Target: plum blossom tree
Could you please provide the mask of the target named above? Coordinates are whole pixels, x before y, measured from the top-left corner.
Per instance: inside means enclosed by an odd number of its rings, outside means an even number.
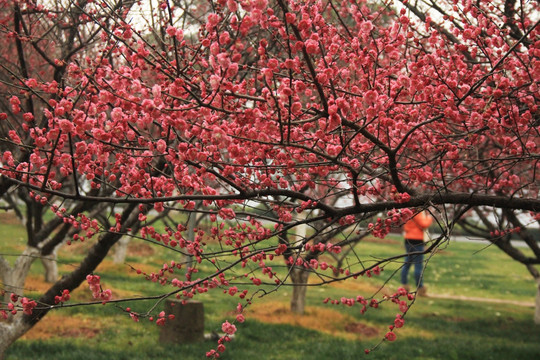
[[[291,237],[297,227],[308,223],[321,235],[330,223],[348,229],[376,213],[380,216],[368,225],[370,233],[381,238],[422,209],[434,205],[441,213],[441,235],[425,251],[431,252],[447,239],[455,223],[473,207],[528,212],[536,221],[539,216],[538,182],[539,156],[538,66],[540,49],[537,2],[450,0],[369,4],[363,0],[340,1],[328,0],[223,0],[199,3],[155,1],[146,19],[131,1],[49,3],[4,0],[0,2],[2,41],[9,54],[2,62],[2,84],[0,197],[23,199],[29,211],[53,211],[59,220],[54,230],[66,236],[74,228],[71,241],[88,240],[93,246],[78,268],[54,283],[48,291],[35,301],[10,294],[2,311],[8,321],[0,324],[0,353],[60,303],[69,300],[69,292],[87,280],[97,302],[111,302],[111,291],[102,289],[93,271],[120,238],[127,234],[170,249],[172,259],[180,253],[194,257],[183,281],[173,277],[180,264],[172,260],[148,277],[169,287],[157,300],[173,296],[188,300],[199,293],[221,288],[240,299],[236,324],[223,323],[225,335],[207,356],[217,358],[242,319],[249,291],[230,286],[230,280],[242,276],[250,285],[282,287],[286,280],[271,267],[277,256],[290,251],[289,270],[304,268],[318,274],[319,285],[376,272],[404,254],[333,270],[316,266],[312,253],[343,251],[330,240],[314,244],[312,235]],[[146,222],[153,212],[206,213],[212,225],[208,230],[199,229],[192,240],[186,234],[186,224],[179,223],[160,232]],[[402,289],[386,299],[397,304],[402,312],[394,321],[395,328],[401,327],[413,296]],[[335,303],[376,308],[382,300],[360,295],[353,299],[326,299]],[[96,220],[93,211],[103,206],[111,211],[110,226]],[[204,262],[216,269],[214,274],[196,279],[197,265]],[[273,211],[273,217],[252,210],[260,203]],[[207,246],[208,238],[219,244],[219,251]],[[162,313],[155,318],[160,325],[167,320]],[[129,312],[133,319],[148,315]],[[384,338],[395,341],[394,330]]]

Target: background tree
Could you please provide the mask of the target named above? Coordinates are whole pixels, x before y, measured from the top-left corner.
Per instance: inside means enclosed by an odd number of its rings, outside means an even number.
[[[86,2],[65,7],[59,2],[51,3],[51,8],[31,3],[3,2],[0,9],[2,21],[2,45],[5,50],[2,54],[0,77],[0,109],[2,113],[0,125],[0,146],[3,164],[10,159],[20,164],[43,155],[45,162],[36,163],[44,173],[55,175],[60,169],[58,164],[66,165],[66,158],[54,158],[57,154],[44,150],[31,151],[35,143],[42,143],[56,134],[48,134],[49,127],[47,115],[56,105],[55,115],[62,115],[71,109],[70,88],[66,79],[68,63],[80,60],[81,53],[92,56],[99,29],[89,18],[85,18],[82,9]],[[108,216],[114,217],[114,207],[106,203],[80,201],[51,197],[39,200],[25,188],[15,186],[4,174],[0,180],[1,186],[0,194],[7,208],[12,210],[25,226],[27,235],[26,248],[14,261],[0,254],[0,277],[2,285],[3,304],[13,303],[21,305],[20,301],[12,300],[11,294],[23,297],[25,279],[32,263],[39,258],[43,264],[45,281],[54,283],[59,279],[55,251],[66,241],[76,239],[84,241],[84,236],[79,236],[82,230],[88,235],[96,231],[100,222],[108,223]],[[8,345],[29,327],[20,321],[23,313],[18,317],[11,317],[7,323],[0,324],[0,333],[3,340],[0,349],[2,353]],[[62,173],[56,178],[63,187],[77,191],[78,187],[87,188],[88,194],[111,194],[113,190],[92,188],[84,176],[75,176]],[[92,219],[84,226],[73,226],[72,219],[88,216]],[[58,138],[53,140],[57,147],[69,142],[70,151],[74,151],[72,139]],[[108,18],[106,13],[95,12],[95,18],[106,22]],[[22,102],[17,106],[17,96],[21,96]],[[12,142],[15,137],[19,143]]]
[[[460,220],[460,224],[467,233],[475,237],[486,239],[513,259],[523,264],[535,280],[535,284],[537,288],[536,299],[536,305],[534,319],[535,323],[540,323],[540,274],[538,270],[535,266],[538,262],[540,257],[540,249],[538,245],[539,238],[538,227],[538,221],[531,218],[526,214],[521,213],[504,209],[500,211],[492,211],[480,208],[475,208],[473,216]]]
[[[316,270],[320,267],[329,268],[333,271],[333,276],[339,276],[340,269],[344,268],[344,262],[362,239],[371,233],[366,227],[360,227],[361,221],[354,224],[340,224],[333,220],[321,219],[315,222],[305,223],[306,220],[312,217],[317,217],[317,211],[305,211],[299,206],[296,211],[300,213],[296,217],[305,222],[295,227],[295,232],[282,232],[279,236],[283,257],[288,269],[288,277],[293,287],[291,295],[290,310],[295,313],[304,314],[306,302],[306,294],[308,287],[308,280],[311,273],[321,276]],[[319,261],[319,256],[323,253],[331,258],[326,261]],[[368,221],[373,219],[367,213],[363,224],[367,226]],[[333,248],[335,245],[336,251],[325,251]],[[336,202],[341,199],[338,197],[332,200]]]
[[[275,255],[296,251],[295,267],[308,267],[320,274],[318,285],[360,276],[404,256],[401,252],[366,264],[360,261],[337,271],[315,268],[308,245],[313,235],[282,244],[298,225],[312,224],[318,233],[329,227],[318,222],[352,227],[373,214],[382,215],[367,226],[372,235],[382,237],[423,208],[438,207],[442,235],[427,246],[430,253],[447,240],[457,220],[475,206],[527,212],[536,220],[540,209],[538,194],[538,22],[533,19],[539,8],[537,2],[467,1],[439,1],[428,6],[407,2],[396,8],[384,3],[374,10],[364,2],[260,0],[249,2],[231,0],[208,3],[202,14],[192,14],[193,7],[162,1],[153,4],[150,15],[134,11],[133,3],[70,3],[68,8],[58,3],[52,8],[23,1],[2,1],[3,40],[14,55],[2,65],[6,98],[1,115],[2,147],[0,196],[20,191],[76,229],[83,229],[72,239],[90,241],[94,245],[76,270],[65,275],[36,301],[11,296],[4,308],[20,314],[0,326],[1,352],[87,278],[96,300],[111,301],[111,291],[102,289],[93,272],[119,238],[129,235],[170,249],[173,259],[149,278],[171,287],[159,299],[175,296],[183,300],[220,287],[244,300],[249,289],[239,292],[229,281],[282,288],[283,282],[271,265]],[[149,213],[166,211],[207,213],[212,224],[208,231],[199,228],[193,240],[187,238],[185,223],[159,231],[146,223]],[[194,257],[183,281],[173,277],[177,257],[183,253]],[[94,221],[91,210],[102,205],[113,211],[109,227]],[[388,298],[399,303],[403,316],[407,311],[406,292],[400,291]],[[212,275],[196,278],[198,264],[206,262],[216,270]],[[252,211],[262,203],[277,213],[277,219]],[[59,210],[65,202],[73,202],[73,215]],[[315,251],[341,252],[342,248],[326,245]],[[237,329],[227,321],[222,328],[229,336]],[[309,211],[314,215],[301,220],[294,214]],[[207,354],[215,357],[224,347],[222,338],[217,350]],[[209,240],[219,243],[219,251],[207,246]],[[344,299],[365,306],[366,299]]]

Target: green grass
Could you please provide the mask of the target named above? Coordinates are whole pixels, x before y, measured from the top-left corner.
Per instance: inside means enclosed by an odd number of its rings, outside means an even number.
[[[510,310],[500,305],[487,309],[481,304],[469,304],[445,300],[436,305],[430,304],[428,299],[420,302],[408,321],[407,336],[391,344],[384,343],[377,351],[370,354],[368,358],[383,359],[532,359],[540,356],[538,327],[531,326],[530,314],[519,309]],[[98,337],[90,339],[73,339],[59,338],[46,341],[17,341],[8,352],[8,359],[107,359],[161,359],[176,358],[180,353],[182,359],[202,359],[206,350],[216,345],[211,342],[189,345],[163,345],[158,343],[158,328],[149,324],[130,325],[119,319],[118,324],[105,330]],[[224,359],[241,359],[253,357],[261,359],[356,359],[362,356],[364,348],[372,345],[376,341],[349,341],[291,325],[266,325],[251,319],[241,326],[237,336],[228,346]],[[505,315],[494,316],[495,311]],[[420,335],[413,335],[417,330]]]
[[[429,261],[425,271],[425,280],[430,292],[439,294],[460,295],[475,297],[484,297],[520,301],[534,301],[535,287],[533,279],[524,266],[517,262],[512,260],[505,254],[494,246],[488,246],[476,243],[452,242],[442,247]],[[364,243],[359,246],[360,253],[371,255],[363,257],[367,261],[371,258],[381,258],[398,254],[403,252],[401,241],[397,240],[379,244],[373,243]],[[384,268],[386,272],[398,270],[401,265],[400,260]],[[396,287],[399,286],[399,275],[392,279],[390,284]],[[376,284],[378,279],[368,279]]]
[[[528,359],[540,358],[540,327],[532,322],[534,308],[497,303],[437,298],[419,298],[407,315],[405,327],[397,331],[398,339],[392,343],[385,342],[365,358],[376,359]],[[399,270],[400,262],[388,264],[380,277],[367,278],[363,277],[342,286],[311,287],[308,291],[307,302],[309,306],[338,311],[356,322],[369,325],[379,331],[379,336],[349,339],[290,324],[268,324],[248,315],[245,324],[238,324],[238,332],[223,355],[223,359],[342,359],[364,358],[364,349],[373,347],[381,340],[399,309],[394,304],[384,303],[379,310],[369,309],[365,315],[361,315],[358,307],[344,307],[321,303],[324,298],[352,297],[360,294],[369,297],[371,293],[362,293],[359,289],[380,285],[395,271]],[[44,322],[70,317],[75,320],[74,334],[64,333],[45,339],[28,338],[18,340],[8,351],[6,359],[174,359],[204,359],[205,352],[217,346],[211,341],[187,345],[160,345],[158,338],[160,328],[146,320],[134,324],[124,312],[112,304],[55,310]],[[451,243],[431,259],[424,277],[430,293],[453,296],[457,295],[534,302],[535,284],[525,267],[513,261],[495,248],[469,243]],[[221,322],[235,318],[233,312],[239,299],[222,293],[218,290],[197,296],[205,305],[205,328],[207,332],[220,331]],[[129,274],[128,267],[100,273],[104,287],[111,287],[113,291],[140,294],[156,294],[169,289]],[[366,265],[375,259],[403,253],[401,240],[388,240],[362,243],[355,250]],[[156,270],[172,255],[158,250],[152,254],[128,257],[129,263],[154,265]],[[289,302],[291,288],[283,286],[280,291],[253,302]],[[120,306],[130,306],[134,311],[145,312],[152,306],[152,302],[134,302]],[[0,226],[0,234],[18,236],[23,233],[20,228]],[[70,253],[64,260],[73,265],[84,256],[84,251]],[[399,279],[397,275],[386,284],[392,291],[399,287]],[[31,269],[32,276],[37,277],[43,270],[37,261]],[[11,243],[2,242],[0,248],[5,252],[17,250]],[[98,329],[90,336],[84,332],[77,334],[76,327]],[[199,275],[204,275],[212,269],[204,264]],[[274,267],[282,274],[280,258]],[[80,296],[88,292],[85,286]],[[64,265],[65,272],[71,265]]]
[[[0,239],[2,239],[0,242],[0,253],[12,266],[17,258],[15,255],[21,253],[24,249],[26,237],[26,233],[23,227],[18,224],[14,224],[9,222],[2,222],[3,218],[0,222]]]

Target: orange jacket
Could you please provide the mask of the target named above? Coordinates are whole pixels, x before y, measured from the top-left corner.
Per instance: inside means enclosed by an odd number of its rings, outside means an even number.
[[[428,228],[431,224],[433,220],[431,216],[423,211],[416,215],[411,219],[405,223],[404,227],[405,235],[405,239],[416,240],[424,240],[424,229]]]

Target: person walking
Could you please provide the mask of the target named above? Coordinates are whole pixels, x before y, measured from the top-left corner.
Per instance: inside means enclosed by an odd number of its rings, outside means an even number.
[[[406,256],[404,265],[401,272],[401,282],[403,287],[408,291],[410,290],[408,283],[408,276],[411,265],[414,264],[414,275],[419,296],[427,296],[426,288],[423,284],[423,278],[422,274],[423,270],[423,263],[424,239],[425,233],[433,220],[431,216],[426,211],[422,211],[404,224],[405,249],[408,255]]]

